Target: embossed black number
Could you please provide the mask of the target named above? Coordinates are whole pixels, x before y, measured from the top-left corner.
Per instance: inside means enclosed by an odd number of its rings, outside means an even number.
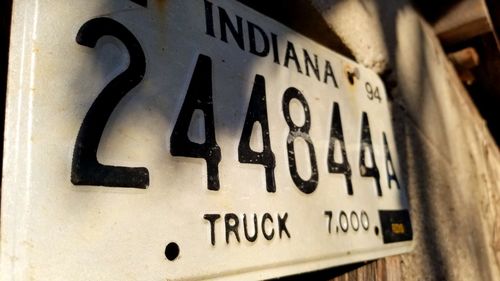
[[[398,189],[400,189],[400,187],[399,182],[395,173],[395,172],[392,159],[390,152],[389,147],[387,140],[386,134],[387,133],[383,132],[383,137],[385,154],[386,158],[386,163],[387,179],[388,187],[391,188],[391,182],[394,181]]]
[[[338,103],[334,101],[331,124],[330,138],[327,163],[329,172],[332,173],[340,173],[345,175],[347,189],[348,195],[353,195],[353,189],[351,179],[352,172],[349,164],[345,147],[344,136],[342,127],[340,109]],[[335,162],[335,146],[337,142],[340,145],[342,157],[342,162],[339,163]]]
[[[373,177],[376,182],[377,192],[378,196],[382,196],[382,192],[380,184],[380,178],[379,171],[376,164],[372,142],[370,129],[367,112],[363,112],[362,117],[361,145],[360,150],[360,173],[362,177]],[[367,151],[370,155],[371,163],[370,167],[367,165],[365,157]]]
[[[318,175],[317,165],[314,147],[311,139],[309,135],[309,132],[311,124],[311,120],[309,107],[302,93],[298,89],[291,87],[285,91],[282,102],[284,116],[290,130],[287,139],[287,150],[290,174],[296,186],[303,192],[307,194],[314,192],[318,184],[319,174]],[[308,145],[311,167],[312,170],[310,179],[306,180],[302,179],[298,173],[297,168],[294,147],[294,141],[298,138],[303,138]],[[301,103],[304,110],[305,118],[304,124],[300,127],[295,124],[291,118],[290,113],[290,103],[292,99],[296,99]]]
[[[123,97],[141,81],[144,75],[146,66],[144,53],[138,41],[126,27],[111,18],[96,18],[85,23],[80,29],[76,38],[78,44],[89,47],[94,48],[98,40],[104,36],[111,36],[121,41],[127,49],[130,62],[128,68],[106,85],[91,106],[86,115],[81,126],[77,137],[73,154],[71,180],[74,185],[85,185],[119,187],[146,188],[149,184],[149,174],[147,169],[142,167],[133,168],[104,165],[99,163],[96,156],[100,140],[106,124],[114,109]]]
[[[260,75],[256,75],[244,125],[238,149],[239,162],[244,163],[257,164],[264,165],[266,177],[266,188],[268,192],[275,192],[276,189],[274,173],[275,163],[275,157],[271,149],[266,101],[265,78]],[[262,130],[263,144],[263,148],[262,152],[253,151],[250,147],[250,139],[253,127],[256,122],[260,123]]]
[[[216,141],[215,132],[212,93],[212,63],[210,57],[203,55],[199,55],[190,83],[189,87],[170,139],[170,151],[173,156],[182,156],[187,157],[202,158],[206,160],[208,177],[207,182],[207,188],[210,190],[219,190],[219,182],[218,165],[221,160],[221,151]],[[196,143],[190,140],[188,136],[188,132],[192,117],[195,110],[200,110],[203,112],[205,127],[205,143]]]

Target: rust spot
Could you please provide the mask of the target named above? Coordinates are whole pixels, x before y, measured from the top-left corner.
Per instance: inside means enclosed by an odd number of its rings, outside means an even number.
[[[344,67],[344,71],[350,84],[353,85],[356,81],[356,80],[360,78],[359,69],[355,67],[345,64]]]
[[[167,11],[169,0],[154,0],[150,3],[155,13],[155,18],[157,18],[156,25],[156,33],[157,33],[155,45],[159,46],[164,53],[165,49],[164,44],[168,41],[166,37],[167,31]]]
[[[161,11],[164,11],[168,3],[168,0],[155,0],[156,4]]]
[[[360,79],[360,73],[358,68],[347,63],[343,63],[343,76],[347,83],[346,82],[347,87],[346,87],[349,92],[353,92],[353,94],[356,90],[357,81]]]

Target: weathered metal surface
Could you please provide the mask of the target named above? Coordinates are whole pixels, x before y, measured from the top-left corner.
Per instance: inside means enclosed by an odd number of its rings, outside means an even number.
[[[216,1],[77,1],[57,2],[42,0],[33,3],[21,1],[15,3],[7,111],[3,186],[1,264],[3,279],[98,280],[122,279],[144,280],[233,278],[257,279],[285,275],[407,252],[411,249],[412,234],[405,191],[401,178],[389,102],[382,82],[376,73],[300,35],[236,2]],[[71,18],[67,16],[67,10],[75,11]]]

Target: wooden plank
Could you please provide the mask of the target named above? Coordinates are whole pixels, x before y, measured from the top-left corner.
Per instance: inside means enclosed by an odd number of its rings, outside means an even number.
[[[394,281],[399,281],[402,279],[401,268],[401,256],[393,256],[366,263],[366,264],[353,270],[347,272],[339,276],[329,279],[332,281]]]
[[[448,13],[441,18],[434,24],[434,28],[439,38],[444,45],[449,45],[465,41],[476,36],[490,32],[493,30],[488,17],[488,11],[484,0],[466,0],[459,3],[447,12]]]

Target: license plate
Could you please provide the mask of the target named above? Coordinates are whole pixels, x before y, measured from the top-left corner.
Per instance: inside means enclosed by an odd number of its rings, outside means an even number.
[[[151,280],[228,278],[238,280],[276,277],[408,252],[413,244],[406,192],[401,175],[388,99],[383,83],[376,73],[330,50],[235,1],[202,0],[139,1],[117,0],[111,1],[15,1],[10,56],[2,201],[1,263],[3,276],[52,280]]]

